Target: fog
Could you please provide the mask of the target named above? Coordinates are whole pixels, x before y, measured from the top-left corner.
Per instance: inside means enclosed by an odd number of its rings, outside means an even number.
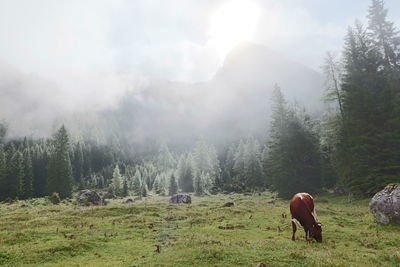
[[[197,138],[205,137],[215,142],[224,142],[251,135],[264,137],[268,126],[270,94],[275,83],[279,84],[289,100],[298,102],[315,114],[322,108],[323,78],[320,69],[327,51],[340,51],[347,26],[359,13],[361,17],[369,1],[356,1],[352,3],[342,0],[334,2],[310,0],[284,1],[273,0],[252,2],[257,8],[257,17],[252,36],[235,36],[235,29],[225,29],[234,35],[217,34],[213,30],[213,17],[221,6],[240,0],[213,1],[162,0],[110,1],[88,0],[84,1],[18,0],[0,0],[0,119],[8,123],[10,136],[26,136],[39,137],[51,135],[59,125],[64,123],[76,138],[91,138],[101,141],[130,140],[130,144],[142,144],[147,140],[162,140],[179,145],[189,144]],[[243,23],[254,14],[239,13],[237,8],[233,14],[238,23]],[[387,0],[387,7],[399,11],[400,5],[397,0]],[[400,17],[391,17],[398,22]],[[392,11],[391,16],[400,14]]]

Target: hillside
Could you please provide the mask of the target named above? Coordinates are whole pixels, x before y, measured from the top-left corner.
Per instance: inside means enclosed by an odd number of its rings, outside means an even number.
[[[192,205],[178,205],[168,204],[166,197],[148,197],[133,204],[122,204],[122,200],[114,200],[109,206],[99,207],[78,207],[68,202],[58,205],[48,204],[42,199],[0,205],[2,220],[0,227],[0,265],[5,266],[186,266],[254,266],[262,261],[269,266],[394,266],[400,264],[400,255],[398,250],[399,236],[399,228],[394,226],[379,226],[374,223],[368,210],[366,201],[349,202],[347,198],[329,197],[316,198],[316,207],[319,219],[323,224],[323,243],[305,242],[304,233],[300,228],[295,242],[291,241],[292,233],[287,201],[275,199],[269,192],[261,195],[219,195],[202,198],[195,197]],[[221,207],[228,201],[232,201],[236,204],[232,207]]]

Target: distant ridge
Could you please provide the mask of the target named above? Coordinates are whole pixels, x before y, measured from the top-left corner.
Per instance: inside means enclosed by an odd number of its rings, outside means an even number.
[[[222,67],[218,71],[212,81],[218,83],[226,83],[235,87],[239,86],[248,86],[256,88],[272,89],[275,83],[279,85],[288,99],[297,100],[302,104],[311,109],[318,109],[322,108],[322,98],[324,90],[323,77],[321,74],[302,64],[295,62],[263,45],[260,45],[249,42],[244,42],[233,49],[227,56]]]
[[[156,140],[161,140],[184,150],[200,137],[221,146],[242,138],[253,136],[265,140],[268,135],[271,93],[275,83],[279,84],[286,97],[290,101],[296,100],[313,113],[322,109],[323,81],[322,75],[303,65],[290,60],[264,46],[250,43],[245,43],[238,46],[229,53],[221,67],[210,81],[202,83],[189,83],[154,80],[144,84],[140,89],[128,92],[119,101],[118,105],[82,116],[76,112],[72,114],[63,111],[62,107],[55,106],[52,100],[57,91],[51,82],[43,82],[37,77],[27,76],[14,71],[12,75],[0,75],[0,90],[3,94],[0,100],[0,105],[9,112],[4,113],[10,125],[16,131],[9,131],[21,136],[25,135],[42,136],[64,123],[73,136],[98,140],[102,142],[129,143],[137,153],[144,153],[152,149],[158,149]],[[49,92],[45,102],[37,92]],[[18,102],[18,107],[12,104]],[[57,114],[56,120],[52,114]]]

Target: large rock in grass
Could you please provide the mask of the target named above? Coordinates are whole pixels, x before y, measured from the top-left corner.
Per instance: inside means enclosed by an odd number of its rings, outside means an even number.
[[[79,205],[85,206],[104,205],[106,204],[95,191],[91,190],[82,190],[77,194],[76,199]]]
[[[371,201],[369,205],[370,210],[373,214],[377,223],[384,224],[400,224],[400,184],[387,185],[382,191],[375,194]]]
[[[171,203],[178,204],[180,203],[189,204],[191,203],[191,196],[188,194],[177,194],[172,196],[169,202]]]

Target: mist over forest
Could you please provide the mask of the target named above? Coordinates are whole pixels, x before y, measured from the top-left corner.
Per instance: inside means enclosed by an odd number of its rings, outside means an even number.
[[[303,65],[289,60],[264,46],[251,43],[243,43],[234,48],[227,56],[223,64],[209,81],[196,83],[180,82],[173,82],[165,80],[145,80],[138,82],[123,76],[112,79],[119,86],[128,88],[119,95],[99,96],[93,91],[93,99],[85,94],[82,88],[86,103],[64,103],[65,97],[56,84],[32,75],[25,75],[16,71],[4,74],[1,87],[3,92],[2,105],[5,109],[5,116],[11,136],[21,137],[26,135],[35,138],[48,137],[62,124],[66,125],[75,138],[97,140],[105,144],[110,138],[118,137],[119,141],[140,147],[142,143],[166,141],[181,148],[194,143],[198,138],[205,138],[214,143],[225,143],[252,136],[265,138],[269,126],[271,93],[275,84],[279,84],[290,98],[314,113],[322,111],[323,85],[323,75]],[[116,84],[107,83],[101,87],[110,86],[114,88]],[[26,94],[27,90],[33,93]]]
[[[386,266],[400,266],[400,0],[323,1],[318,0],[220,0],[0,0],[0,266]]]
[[[395,25],[398,6],[395,1],[372,1],[370,6],[354,4],[353,8],[367,10],[367,16],[360,12],[361,19],[352,24],[356,12],[333,16],[327,23],[322,6],[318,13],[311,4],[268,1],[255,1],[247,4],[238,0],[226,1],[220,6],[210,0],[200,4],[176,0],[169,5],[182,5],[171,14],[162,13],[167,3],[134,3],[119,1],[113,4],[103,2],[65,3],[58,5],[44,1],[53,13],[49,15],[29,3],[25,18],[19,13],[18,4],[2,2],[2,21],[15,23],[14,32],[2,24],[0,31],[9,36],[0,47],[0,109],[3,168],[3,198],[42,196],[59,191],[61,197],[69,197],[72,191],[84,188],[96,188],[120,195],[119,187],[126,186],[124,195],[150,190],[161,185],[168,195],[168,187],[176,178],[179,191],[196,191],[198,195],[231,191],[274,190],[286,198],[296,191],[320,192],[337,188],[358,196],[370,195],[385,184],[394,180],[397,174],[398,112],[399,36]],[[363,155],[381,153],[376,161]],[[32,43],[20,44],[26,37]],[[393,7],[394,11],[388,12],[387,6]]]

